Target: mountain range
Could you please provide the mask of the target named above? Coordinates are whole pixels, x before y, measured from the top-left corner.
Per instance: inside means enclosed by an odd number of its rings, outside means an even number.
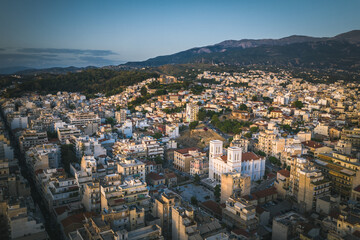
[[[359,72],[360,64],[360,30],[355,30],[332,37],[314,37],[295,35],[278,39],[256,39],[228,40],[212,45],[194,48],[169,55],[151,58],[145,61],[129,62],[115,66],[105,66],[104,69],[127,69],[149,67],[157,67],[165,65],[188,64],[200,63],[239,66],[265,66],[288,67],[295,67],[313,69],[346,70]],[[71,67],[63,68],[59,67],[43,69],[34,69],[22,67],[14,67],[12,68],[0,68],[0,74],[11,74],[15,73],[23,75],[31,75],[44,73],[59,74],[63,74],[69,72],[77,72],[96,67],[87,67],[83,68]]]
[[[255,40],[251,39],[235,40],[227,40],[217,44],[209,46],[193,48],[188,50],[165,56],[160,56],[139,62],[130,62],[120,65],[122,67],[156,67],[164,65],[173,64],[204,63],[221,64],[245,66],[256,65],[264,65],[294,67],[316,68],[341,69],[353,70],[360,68],[360,30],[355,30],[332,37],[326,37],[320,38],[295,35],[279,39],[263,39]]]

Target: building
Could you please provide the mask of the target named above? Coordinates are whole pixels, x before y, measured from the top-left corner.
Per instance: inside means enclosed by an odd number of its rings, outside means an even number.
[[[19,138],[20,149],[23,153],[31,147],[39,145],[46,144],[48,141],[47,133],[45,132],[38,132],[34,130],[25,130]]]
[[[341,135],[341,139],[352,144],[352,146],[356,148],[360,148],[360,128],[355,128],[350,130],[344,129],[342,130]]]
[[[145,165],[147,165],[143,162],[135,159],[120,159],[120,160],[117,164],[117,172],[125,177],[132,176],[132,177],[142,179],[140,180],[145,181]]]
[[[44,144],[42,145],[38,145],[34,147],[31,147],[26,153],[26,159],[27,163],[33,171],[40,169],[54,168],[58,168],[61,160],[61,152],[60,147],[56,144]]]
[[[331,181],[327,179],[319,169],[312,163],[305,159],[301,158],[295,158],[291,167],[289,188],[290,190],[290,194],[296,198],[300,206],[300,211],[310,211],[315,209],[317,199],[326,196],[330,196],[330,189]]]
[[[95,123],[100,124],[101,120],[98,115],[92,112],[76,112],[74,113],[68,113],[67,116],[68,120],[71,125],[80,126],[86,125],[89,123]]]
[[[192,160],[190,162],[190,175],[195,176],[195,175],[204,176],[208,176],[209,167],[209,163],[208,159],[205,155],[199,154],[199,156],[194,156]]]
[[[197,224],[194,218],[194,211],[191,207],[187,206],[174,206],[170,209],[172,209],[172,240],[178,240],[189,239],[193,235],[199,235],[199,234],[196,228],[197,228]]]
[[[155,199],[152,209],[152,215],[155,217],[160,219],[160,224],[159,224],[163,231],[164,236],[171,236],[172,224],[172,207],[179,203],[179,197],[172,192],[163,192],[159,197]]]
[[[85,185],[82,201],[83,204],[87,212],[95,212],[99,213],[101,209],[101,203],[100,184],[97,182],[92,182],[94,183],[89,183]]]
[[[144,139],[143,137],[142,143],[145,149],[147,159],[153,159],[158,158],[163,159],[164,155],[164,148],[157,140],[152,137],[145,137]]]
[[[290,171],[286,170],[287,169],[283,169],[277,172],[277,178],[274,184],[275,187],[277,191],[279,197],[283,199],[285,198],[287,194],[289,189],[290,177]]]
[[[81,198],[80,193],[80,188],[78,183],[75,178],[64,178],[58,177],[50,180],[47,186],[46,197],[50,209],[69,204],[69,203],[80,202]]]
[[[298,234],[297,230],[300,225],[306,221],[306,219],[294,212],[288,212],[288,213],[273,218],[272,233],[272,240],[283,240],[294,239],[292,238],[298,237],[299,234]]]
[[[34,214],[34,212],[29,212],[26,202],[22,199],[21,201],[11,202],[8,204],[7,213],[9,231],[10,235],[10,239],[19,239],[40,240],[45,240],[49,239],[49,238],[44,226],[37,218]]]
[[[221,203],[225,203],[232,195],[236,198],[238,198],[250,194],[251,184],[251,179],[249,176],[245,175],[241,175],[241,173],[236,172],[233,172],[229,173],[223,173],[221,176]]]
[[[186,108],[185,114],[186,116],[186,121],[190,123],[191,122],[197,121],[198,119],[199,106],[197,104],[191,103],[187,103]]]
[[[68,140],[74,136],[74,137],[78,137],[81,135],[81,131],[74,126],[72,125],[66,125],[66,124],[62,127],[58,127],[57,130],[58,138],[61,143],[61,144],[65,144],[67,140]]]
[[[273,148],[273,144],[277,136],[277,134],[272,130],[267,129],[264,131],[259,132],[258,143],[257,147],[258,149],[259,150],[263,152],[267,155],[271,155]]]
[[[125,123],[127,115],[127,109],[120,109],[120,111],[117,111],[115,114],[115,118],[117,123],[121,124]]]
[[[209,178],[214,180],[221,181],[221,174],[226,173],[234,172],[235,171],[240,173],[243,175],[249,175],[252,181],[256,181],[263,178],[265,171],[265,158],[259,156],[252,152],[247,152],[243,153],[241,148],[237,147],[229,147],[227,150],[227,155],[223,155],[223,142],[218,140],[210,140],[209,161]]]
[[[222,220],[224,224],[231,228],[237,228],[244,229],[248,231],[252,231],[256,229],[258,225],[258,220],[256,216],[256,207],[250,203],[246,202],[244,199],[234,198],[229,198],[226,202],[226,207],[223,209]]]
[[[353,165],[349,161],[348,165],[343,166],[338,163],[333,162],[333,155],[318,154],[318,159],[314,161],[316,165],[324,174],[327,178],[331,180],[331,186],[334,193],[340,194],[342,200],[349,200],[351,196],[352,191],[356,186],[360,185],[360,173],[358,170],[345,167]],[[343,164],[346,163],[343,161],[339,161]]]
[[[199,158],[197,161],[198,164],[202,163],[201,157],[206,157],[206,153],[202,153],[198,148],[186,148],[184,149],[179,149],[174,151],[174,156],[173,167],[177,169],[184,172],[190,173],[191,167],[191,161],[195,159],[195,158]],[[196,172],[200,170],[197,170],[199,166],[199,165],[196,165],[196,160],[193,164],[194,170],[193,168],[193,172]]]

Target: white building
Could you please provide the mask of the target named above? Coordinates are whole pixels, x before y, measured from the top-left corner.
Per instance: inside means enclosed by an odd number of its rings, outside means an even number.
[[[221,179],[221,174],[226,173],[232,172],[236,171],[250,176],[252,181],[262,179],[265,173],[265,158],[257,155],[251,152],[245,152],[243,153],[241,148],[237,147],[229,147],[227,150],[227,155],[223,155],[223,142],[219,140],[210,140],[209,165],[209,178],[213,180],[220,181]]]
[[[166,125],[166,134],[168,135],[170,139],[174,139],[180,136],[179,131],[179,126],[176,124],[172,124],[174,125]]]
[[[186,121],[189,122],[197,121],[198,119],[199,106],[195,104],[191,103],[188,103],[186,106]]]

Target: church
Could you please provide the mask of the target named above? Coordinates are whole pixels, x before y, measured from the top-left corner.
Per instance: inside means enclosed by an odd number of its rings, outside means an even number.
[[[238,147],[231,147],[227,148],[227,153],[228,154],[224,155],[223,148],[223,142],[219,140],[210,140],[209,157],[209,178],[216,181],[221,182],[221,174],[225,173],[234,172],[239,172],[243,175],[247,175],[251,177],[251,181],[256,181],[262,179],[265,173],[265,157],[259,156],[252,152],[243,152],[242,148]]]

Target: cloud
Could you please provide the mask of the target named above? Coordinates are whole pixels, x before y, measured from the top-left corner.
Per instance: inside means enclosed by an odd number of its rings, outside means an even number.
[[[23,66],[33,68],[65,67],[70,66],[84,67],[87,66],[96,66],[117,65],[125,62],[118,59],[119,55],[111,50],[93,50],[71,49],[43,48],[23,48],[19,49],[6,49],[0,52],[0,66],[5,67]]]
[[[71,49],[61,48],[63,49],[57,48],[21,48],[23,49],[18,49],[18,52],[27,53],[32,53],[39,54],[43,53],[62,54],[71,54],[84,55],[99,56],[103,56],[116,55],[118,54],[110,50],[91,50],[75,49]]]
[[[0,51],[5,51],[5,49],[4,48],[0,48]]]

